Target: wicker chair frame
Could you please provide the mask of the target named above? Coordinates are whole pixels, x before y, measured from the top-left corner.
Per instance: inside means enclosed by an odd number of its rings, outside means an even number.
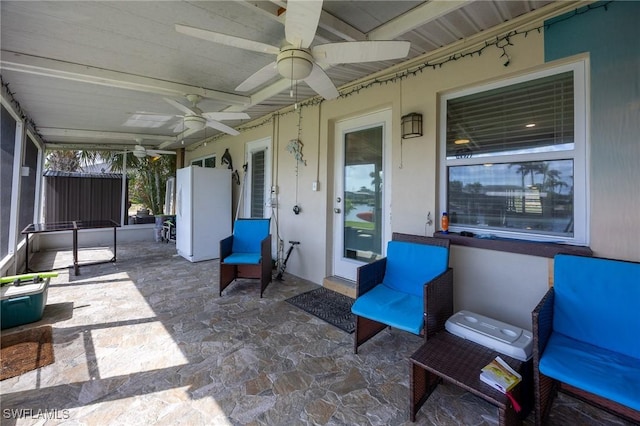
[[[445,272],[424,284],[424,318],[425,324],[422,334],[426,340],[437,332],[443,330],[447,319],[453,315],[453,270],[449,267]],[[356,293],[356,298],[364,294],[382,282],[386,268],[386,257],[360,267],[357,274]],[[358,354],[358,347],[386,328],[386,324],[356,315],[356,325],[354,339],[354,353]],[[399,233],[393,233],[392,240],[439,246],[449,249],[450,243],[449,239],[443,239]]]
[[[253,265],[227,263],[223,260],[232,253],[233,239],[233,235],[220,241],[220,264],[219,287],[219,296],[221,296],[224,289],[228,287],[235,279],[240,278],[260,279],[260,297],[262,298],[265,290],[272,280],[271,234],[261,240],[261,263]]]
[[[536,426],[546,424],[549,416],[554,399],[558,391],[562,391],[579,399],[636,424],[640,424],[640,412],[605,398],[587,392],[583,390],[546,376],[539,371],[539,362],[552,332],[554,311],[553,310],[555,293],[553,288],[550,288],[532,313],[533,337],[533,366],[535,421]]]

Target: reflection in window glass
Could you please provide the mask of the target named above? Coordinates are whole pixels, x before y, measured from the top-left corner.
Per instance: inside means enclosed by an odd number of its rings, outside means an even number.
[[[585,61],[578,61],[535,71],[531,73],[446,94],[441,97],[441,209],[448,212],[451,232],[471,231],[484,237],[501,237],[531,240],[588,244],[588,218],[587,115],[587,65]]]
[[[213,168],[215,168],[216,164],[216,158],[215,156],[213,157],[209,157],[204,159],[204,167]]]
[[[198,166],[202,167],[215,168],[216,164],[216,156],[212,156],[208,157],[192,160],[191,163],[192,166]]]
[[[532,232],[565,237],[573,237],[573,160],[557,160],[553,161],[534,161],[530,162],[457,166],[449,168],[448,199],[448,209],[451,225],[471,226],[492,229],[505,228],[522,232]]]
[[[369,262],[381,257],[382,247],[382,184],[383,180],[382,157],[382,133],[383,127],[378,127],[356,131],[345,134],[344,203],[345,208],[344,223],[344,257]]]

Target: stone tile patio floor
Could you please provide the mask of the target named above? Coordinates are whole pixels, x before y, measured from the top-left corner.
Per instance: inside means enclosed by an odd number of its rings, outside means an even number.
[[[261,300],[256,280],[239,280],[218,297],[218,260],[191,263],[176,255],[175,244],[151,243],[119,244],[117,263],[82,267],[77,277],[64,268],[51,284],[43,320],[3,332],[47,324],[53,325],[55,364],[1,382],[2,424],[147,425],[153,424],[216,425],[401,425],[409,423],[409,356],[420,346],[422,338],[389,328],[361,347],[359,355],[352,354],[353,335],[344,332],[286,303],[284,299],[317,287],[313,283],[285,274],[285,281],[271,283]],[[497,425],[497,409],[450,384],[441,384],[421,409],[416,425]],[[550,424],[555,425],[578,425],[627,424],[619,419],[563,394],[556,398]],[[70,263],[70,251],[36,253],[32,264],[43,271]],[[83,249],[80,254],[81,260],[110,258],[110,249]],[[534,424],[533,412],[525,421],[525,425]]]

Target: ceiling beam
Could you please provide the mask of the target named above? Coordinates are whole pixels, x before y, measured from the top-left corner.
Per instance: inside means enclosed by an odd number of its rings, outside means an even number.
[[[262,15],[273,20],[279,22],[284,25],[284,14],[279,14],[279,10],[287,6],[281,2],[276,1],[250,0],[244,0],[237,3],[250,9]]]
[[[323,29],[347,41],[363,41],[367,39],[365,34],[343,21],[328,13],[323,10],[321,16],[318,26]]]
[[[64,142],[58,143],[54,142],[46,144],[46,149],[54,151],[60,150],[63,151],[71,150],[76,151],[104,151],[133,152],[135,146],[128,144],[108,143],[106,142],[94,141],[91,143],[78,143]],[[144,146],[148,149],[157,149],[154,147]]]
[[[354,27],[323,10],[322,10],[318,26],[328,32],[337,36],[346,41],[362,41],[366,40],[366,35]],[[265,16],[279,22],[284,26],[286,13],[286,3],[278,0],[271,0],[270,2],[245,0],[239,3],[243,5],[263,14]]]
[[[173,82],[95,67],[9,51],[1,50],[0,66],[4,69],[13,71],[69,80],[78,82],[152,93],[174,97],[183,97],[188,94],[195,94],[209,99],[213,99],[233,105],[244,106],[250,103],[250,97],[179,83]]]
[[[69,138],[88,139],[93,140],[97,139],[104,140],[115,140],[128,141],[133,144],[136,143],[136,139],[150,140],[163,142],[169,140],[175,140],[174,136],[167,136],[148,134],[117,132],[99,131],[76,129],[55,128],[45,127],[38,127],[38,131],[43,137],[60,138]]]
[[[201,131],[201,129],[191,129],[187,128],[181,132],[171,139],[165,138],[163,142],[159,145],[158,145],[157,149],[176,149],[180,148],[185,147],[184,140],[196,133]],[[186,144],[189,145],[194,142]]]
[[[393,19],[373,30],[367,34],[368,40],[392,40],[401,35],[411,31],[420,26],[437,19],[468,4],[472,0],[453,0],[449,1],[432,1],[426,2]]]
[[[266,100],[286,90],[292,86],[292,81],[285,78],[282,78],[255,93],[251,95],[251,105],[257,105]],[[232,106],[224,110],[230,112],[236,112],[241,111],[238,107]]]

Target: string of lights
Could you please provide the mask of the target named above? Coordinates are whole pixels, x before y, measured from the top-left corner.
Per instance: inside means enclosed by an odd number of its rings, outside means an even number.
[[[28,128],[42,140],[44,140],[42,136],[38,131],[34,121],[29,117],[20,104],[15,98],[14,93],[9,88],[9,83],[5,81],[0,73],[0,84],[5,95],[15,111],[25,123],[27,128]]]

